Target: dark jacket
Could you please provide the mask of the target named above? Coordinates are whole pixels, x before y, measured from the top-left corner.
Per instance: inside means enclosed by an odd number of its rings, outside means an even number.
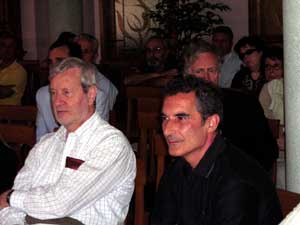
[[[249,225],[277,225],[282,219],[282,214],[278,198],[275,189],[266,172],[256,162],[234,146],[224,140],[221,136],[217,136],[215,140],[195,169],[192,169],[184,159],[180,158],[175,161],[171,165],[165,172],[161,180],[158,191],[154,210],[152,216],[151,225]]]
[[[222,129],[222,135],[230,140],[235,145],[244,151],[259,162],[261,166],[265,168],[268,172],[272,169],[273,165],[278,157],[278,148],[276,140],[273,137],[263,110],[257,98],[252,95],[244,93],[238,90],[230,89],[222,89],[224,97],[223,101],[224,115],[224,121]]]

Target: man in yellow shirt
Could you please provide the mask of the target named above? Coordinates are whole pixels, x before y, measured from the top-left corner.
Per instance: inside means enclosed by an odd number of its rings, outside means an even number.
[[[17,40],[15,36],[9,33],[5,32],[0,35],[0,105],[21,105],[21,99],[24,93],[27,81],[27,74],[24,68],[20,64],[16,62],[18,48],[17,44]]]

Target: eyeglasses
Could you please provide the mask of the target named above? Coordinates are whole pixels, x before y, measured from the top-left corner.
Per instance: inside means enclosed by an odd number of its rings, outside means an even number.
[[[239,57],[242,61],[244,59],[246,55],[250,55],[254,52],[258,50],[256,49],[248,49],[246,52],[242,53],[239,54]]]
[[[156,47],[154,48],[147,48],[144,50],[148,53],[158,53],[162,51],[164,49],[160,47]]]
[[[272,71],[270,70],[274,71],[278,71],[282,69],[282,66],[279,64],[269,65],[271,64],[266,64],[265,66],[265,70],[268,71]]]

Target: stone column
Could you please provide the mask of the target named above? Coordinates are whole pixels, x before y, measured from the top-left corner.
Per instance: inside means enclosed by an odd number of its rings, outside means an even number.
[[[296,0],[283,0],[283,22],[284,44],[284,66],[285,70],[284,77],[285,99],[286,135],[286,157],[287,190],[300,193],[300,34],[300,1]]]
[[[56,40],[56,39],[61,32],[66,31],[75,32],[73,33],[77,34],[82,32],[82,0],[50,0],[52,1],[48,1],[49,9],[49,31],[50,43],[51,43]]]

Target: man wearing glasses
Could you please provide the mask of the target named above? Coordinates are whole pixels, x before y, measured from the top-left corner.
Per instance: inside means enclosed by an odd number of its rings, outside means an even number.
[[[146,82],[148,84],[154,80],[163,80],[175,76],[179,73],[176,68],[176,60],[172,56],[165,40],[159,37],[154,36],[149,38],[145,45],[144,54],[144,62],[138,67],[136,72],[127,76],[124,81],[126,85],[133,85],[142,84]],[[160,83],[159,81],[157,82],[154,81],[154,83]]]

